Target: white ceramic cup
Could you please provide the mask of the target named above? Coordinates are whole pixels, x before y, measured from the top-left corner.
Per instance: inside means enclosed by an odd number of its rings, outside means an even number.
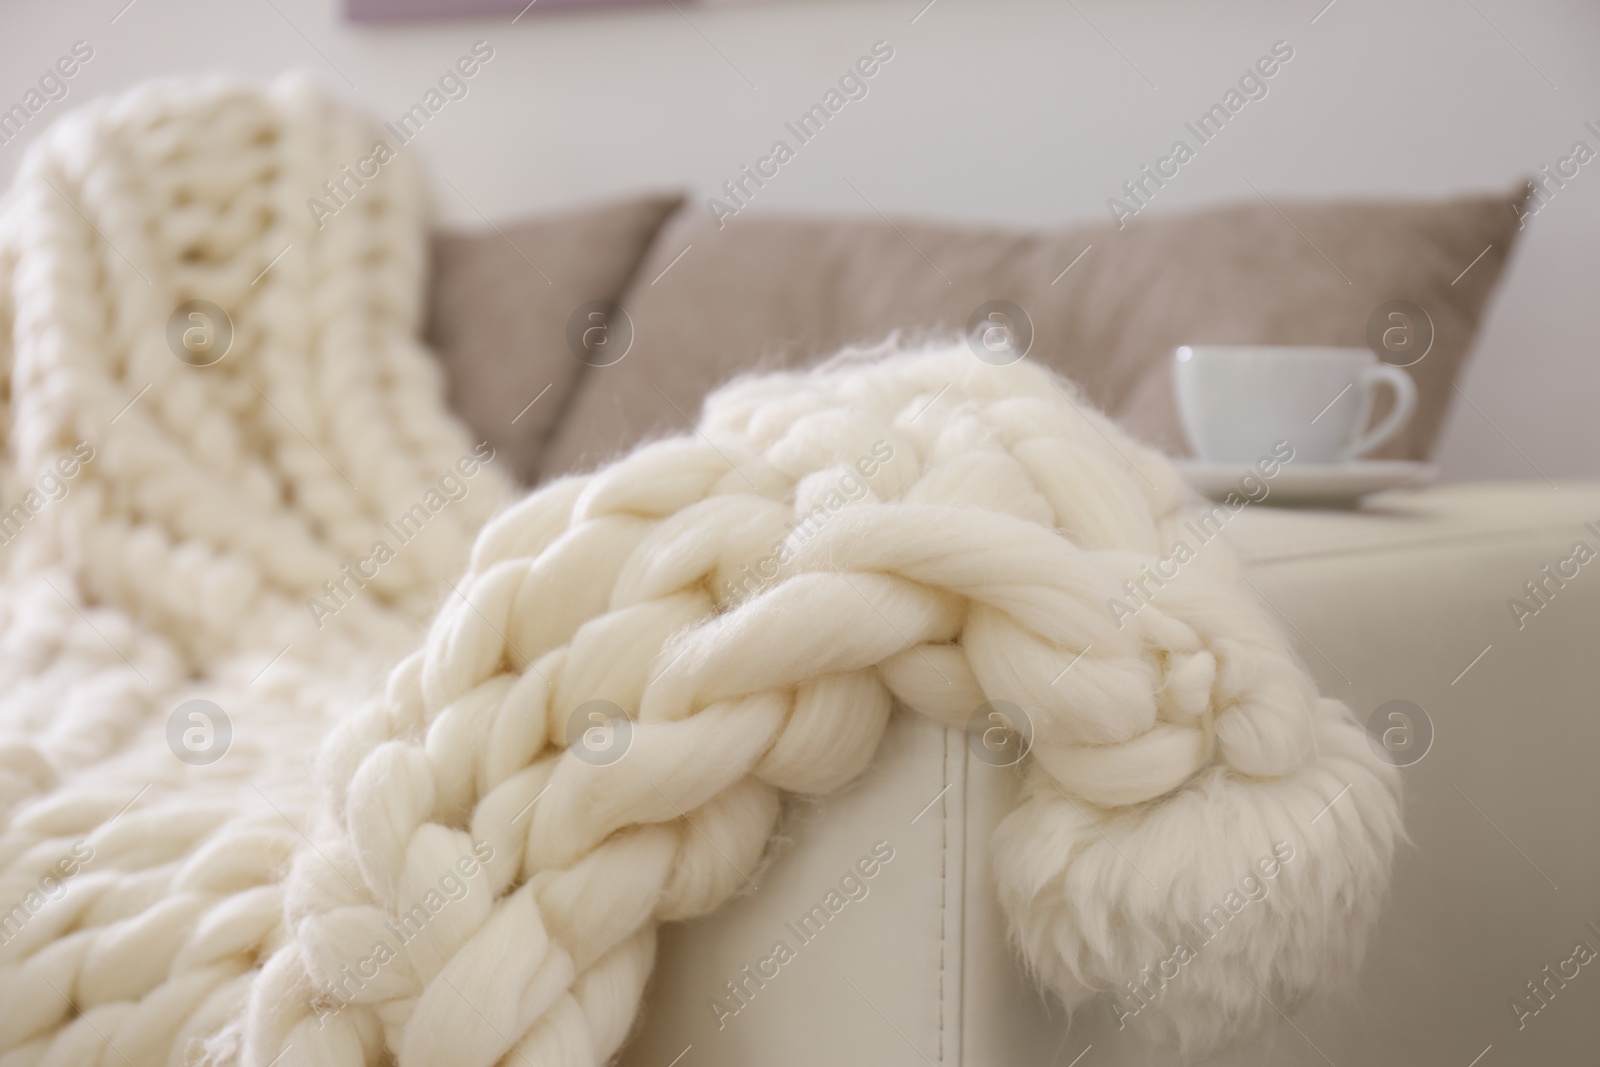
[[[1189,442],[1199,458],[1216,462],[1252,462],[1270,453],[1277,442],[1286,440],[1294,449],[1297,463],[1337,463],[1351,461],[1390,440],[1414,413],[1417,398],[1414,382],[1405,371],[1382,362],[1368,349],[1335,347],[1210,345],[1181,347],[1175,352],[1174,379],[1178,410]],[[1377,388],[1386,384],[1394,390],[1395,403],[1379,425],[1367,429]]]

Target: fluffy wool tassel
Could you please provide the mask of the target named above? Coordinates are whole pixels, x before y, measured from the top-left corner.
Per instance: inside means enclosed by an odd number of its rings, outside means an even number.
[[[659,922],[705,914],[739,889],[774,832],[780,791],[828,792],[867,766],[894,702],[959,726],[986,700],[1018,704],[1034,725],[1027,790],[995,841],[1000,895],[1022,954],[1068,1005],[1139,980],[1265,856],[1291,849],[1268,898],[1232,919],[1244,929],[1205,949],[1162,997],[1165,1026],[1191,1047],[1235,1037],[1356,965],[1383,890],[1399,825],[1397,774],[1374,758],[1346,707],[1319,697],[1275,624],[1243,588],[1223,544],[1211,544],[1132,618],[1111,609],[1126,579],[1171,547],[1190,498],[1167,463],[1087,407],[1069,385],[1033,365],[993,368],[960,346],[737,381],[708,400],[699,436],[657,442],[593,475],[556,482],[499,517],[480,536],[462,591],[378,701],[334,736],[323,754],[330,818],[316,849],[302,852],[287,888],[293,940],[266,967],[243,1036],[246,1063],[379,1063],[385,1044],[402,1064],[532,1062],[588,1067],[606,1061],[626,1034],[648,974],[650,934]],[[733,581],[815,506],[836,504],[840,482],[871,487],[803,542],[787,541],[776,572],[755,591]],[[623,709],[632,726],[625,757],[597,766],[569,720],[594,700]],[[423,933],[400,945],[392,924],[457,870],[468,887]],[[867,480],[853,466],[876,449],[892,456]],[[384,944],[394,962],[358,964]]]

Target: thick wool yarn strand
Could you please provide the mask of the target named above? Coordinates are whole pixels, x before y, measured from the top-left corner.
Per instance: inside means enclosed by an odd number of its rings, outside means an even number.
[[[1170,1027],[1196,1045],[1260,1021],[1271,1002],[1292,1005],[1321,980],[1352,971],[1381,895],[1398,823],[1394,771],[1372,760],[1362,731],[1341,704],[1321,700],[1266,611],[1241,589],[1225,547],[1212,545],[1156,603],[1121,621],[1107,604],[1176,538],[1186,499],[1166,461],[1131,441],[1041,369],[986,367],[961,346],[737,382],[709,400],[699,436],[656,443],[592,476],[555,483],[486,528],[458,600],[437,617],[424,648],[395,673],[386,696],[330,742],[324,767],[334,816],[315,852],[301,852],[288,887],[293,936],[254,991],[244,1062],[361,1062],[390,1047],[403,1063],[602,1063],[615,1049],[648,975],[648,934],[658,922],[703,914],[743,887],[775,828],[778,790],[827,792],[867,766],[894,701],[960,727],[984,700],[1006,699],[1025,708],[1035,727],[1028,788],[998,838],[1000,894],[1028,962],[1071,1004],[1136,975],[1277,841],[1290,841],[1303,858],[1288,883],[1252,916],[1251,935],[1210,951],[1166,1008]],[[351,990],[348,967],[475,841],[495,849],[446,928],[431,928],[376,980]],[[832,515],[754,596],[730,599],[728,579],[773,543],[877,442],[893,450],[867,498]],[[636,723],[624,759],[594,767],[568,749],[567,716],[589,700],[612,701]],[[328,990],[350,1000],[328,1024]],[[1349,804],[1311,822],[1348,785]]]

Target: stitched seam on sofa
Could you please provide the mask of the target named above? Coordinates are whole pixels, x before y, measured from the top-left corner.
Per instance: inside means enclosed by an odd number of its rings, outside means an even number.
[[[948,882],[949,878],[948,845],[950,816],[949,805],[941,801],[941,866],[939,927],[940,937],[938,996],[937,1055],[939,1063],[944,1063],[945,1035],[947,1025],[946,994],[948,931]],[[943,739],[944,749],[941,771],[941,780],[949,780],[950,764],[950,730],[946,728]]]

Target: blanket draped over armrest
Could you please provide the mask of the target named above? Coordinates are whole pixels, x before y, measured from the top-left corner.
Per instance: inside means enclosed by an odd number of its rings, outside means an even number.
[[[1200,951],[1159,1001],[1164,1026],[1196,1048],[1237,1036],[1358,966],[1400,831],[1398,781],[1343,704],[1322,698],[1221,541],[1209,541],[1165,575],[1193,499],[1169,465],[1086,404],[1074,386],[1029,363],[992,367],[963,346],[847,353],[812,370],[739,379],[710,398],[695,430],[506,505],[508,481],[451,417],[417,333],[425,238],[413,159],[306,80],[284,79],[266,91],[224,81],[158,83],[70,115],[32,147],[0,215],[0,355],[6,372],[0,537],[0,1063],[599,1065],[623,1044],[646,992],[658,924],[710,913],[760,870],[787,794],[828,794],[868,768],[893,708],[985,734],[1002,724],[1027,739],[1022,793],[996,838],[998,893],[1026,964],[1068,1005],[1131,988],[1266,856],[1293,849],[1271,893],[1232,917],[1245,929]]]

